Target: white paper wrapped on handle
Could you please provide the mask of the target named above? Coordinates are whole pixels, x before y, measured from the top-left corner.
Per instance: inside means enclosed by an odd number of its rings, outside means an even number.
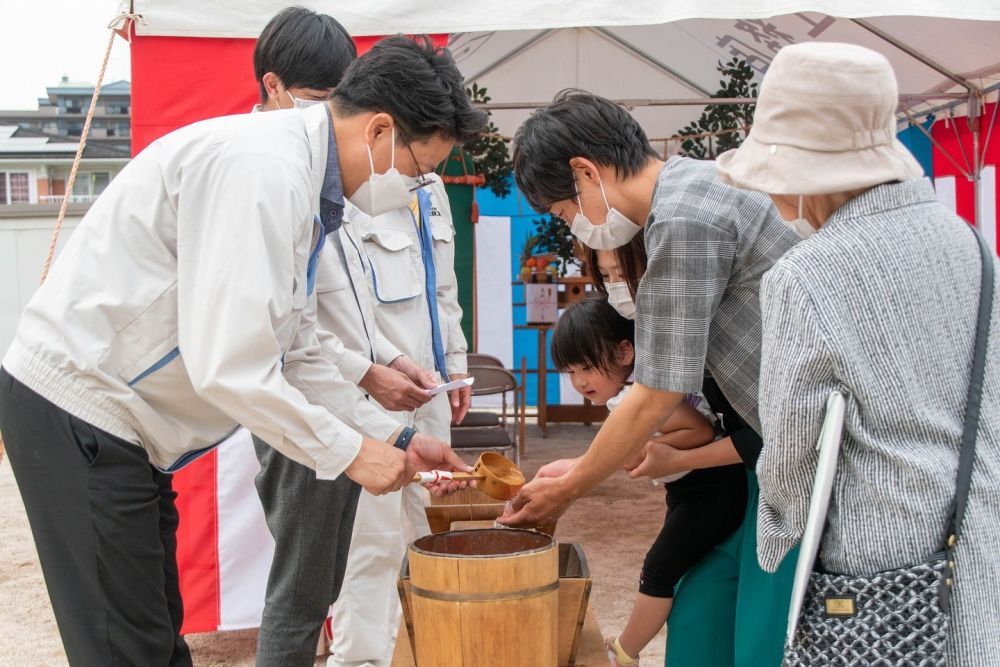
[[[415,481],[421,484],[431,484],[446,481],[452,481],[454,478],[453,473],[449,471],[435,470],[429,471],[419,472],[415,474]]]
[[[442,384],[427,390],[428,394],[435,395],[444,392],[462,388],[473,385],[475,378],[473,377],[469,377],[467,378],[461,379]]]
[[[415,483],[426,484],[433,484],[441,482],[457,481],[460,482],[478,482],[486,479],[486,475],[473,472],[436,470],[415,473],[411,481]]]

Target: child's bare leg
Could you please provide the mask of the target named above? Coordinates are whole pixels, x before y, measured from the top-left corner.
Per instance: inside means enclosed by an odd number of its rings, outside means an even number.
[[[630,616],[627,625],[618,638],[620,646],[630,657],[637,657],[641,651],[655,636],[667,621],[672,605],[672,598],[659,598],[638,593]]]

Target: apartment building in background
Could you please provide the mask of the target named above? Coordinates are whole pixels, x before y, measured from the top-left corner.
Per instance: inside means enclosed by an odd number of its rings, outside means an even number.
[[[59,204],[65,194],[69,173],[94,90],[93,85],[70,82],[64,76],[58,85],[46,88],[46,97],[39,98],[37,110],[0,110],[0,206],[28,204]],[[118,81],[102,87],[95,111],[83,158],[70,197],[71,203],[87,204],[95,199],[130,158],[130,82]]]
[[[22,127],[0,124],[0,206],[50,204],[59,204],[67,193],[66,189],[72,164],[77,150],[78,139],[64,138]],[[105,189],[112,179],[129,161],[129,156],[117,148],[96,142],[87,142],[70,197],[70,203],[89,204]]]
[[[38,110],[0,110],[0,126],[16,126],[75,141],[79,139],[94,91],[93,84],[71,82],[65,76],[57,85],[46,88],[46,96],[38,98]],[[87,143],[112,147],[125,156],[130,155],[130,132],[131,88],[129,81],[118,81],[102,85]]]
[[[46,89],[46,97],[39,98],[36,110],[0,110],[0,356],[6,350],[13,337],[21,312],[37,288],[60,207],[67,194],[69,200],[58,247],[68,240],[92,203],[129,161],[131,156],[130,125],[130,83],[125,80],[102,86],[84,153],[72,191],[67,193],[67,182],[94,89],[92,85],[69,82],[65,79]]]

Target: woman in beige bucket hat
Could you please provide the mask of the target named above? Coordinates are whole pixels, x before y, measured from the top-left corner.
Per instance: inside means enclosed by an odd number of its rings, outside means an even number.
[[[716,160],[721,178],[732,185],[769,194],[781,212],[808,239],[785,254],[765,276],[760,294],[763,326],[760,413],[765,444],[758,463],[760,490],[758,557],[763,568],[773,570],[802,535],[817,459],[815,448],[827,395],[838,388],[847,395],[843,443],[820,558],[827,571],[858,575],[924,562],[938,547],[955,492],[958,457],[978,309],[981,264],[979,248],[966,223],[941,205],[914,159],[895,137],[897,84],[890,63],[878,53],[853,45],[814,42],[786,47],[775,58],[762,83],[754,125],[744,145]],[[994,665],[1000,653],[1000,613],[996,584],[1000,576],[1000,415],[994,408],[1000,402],[1000,335],[989,344],[969,503],[956,556],[957,570],[948,649],[950,665]],[[992,330],[1000,326],[1000,301],[994,300]]]

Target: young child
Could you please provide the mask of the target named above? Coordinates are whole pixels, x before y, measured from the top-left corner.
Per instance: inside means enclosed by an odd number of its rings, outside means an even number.
[[[614,250],[597,250],[581,247],[577,257],[590,269],[591,280],[597,291],[607,294],[610,305],[621,315],[627,319],[634,320],[636,312],[634,300],[641,279],[646,270],[647,258],[643,235],[639,234],[627,244]]]
[[[693,471],[669,478],[665,483],[668,508],[661,531],[646,555],[640,579],[639,591],[627,625],[619,636],[608,640],[609,657],[612,667],[637,665],[640,652],[665,623],[669,615],[675,586],[682,576],[712,548],[728,537],[742,523],[746,505],[746,477],[741,464]],[[552,341],[552,359],[557,370],[568,374],[575,389],[596,404],[606,404],[611,410],[629,388],[634,362],[634,325],[610,305],[606,296],[601,293],[578,301],[565,310],[554,329]],[[661,425],[654,441],[680,449],[688,449],[704,445],[716,439],[715,427],[692,404],[706,400],[701,395],[691,395]],[[567,469],[573,462],[564,460],[547,464],[555,469]],[[547,475],[544,467],[538,475]]]

